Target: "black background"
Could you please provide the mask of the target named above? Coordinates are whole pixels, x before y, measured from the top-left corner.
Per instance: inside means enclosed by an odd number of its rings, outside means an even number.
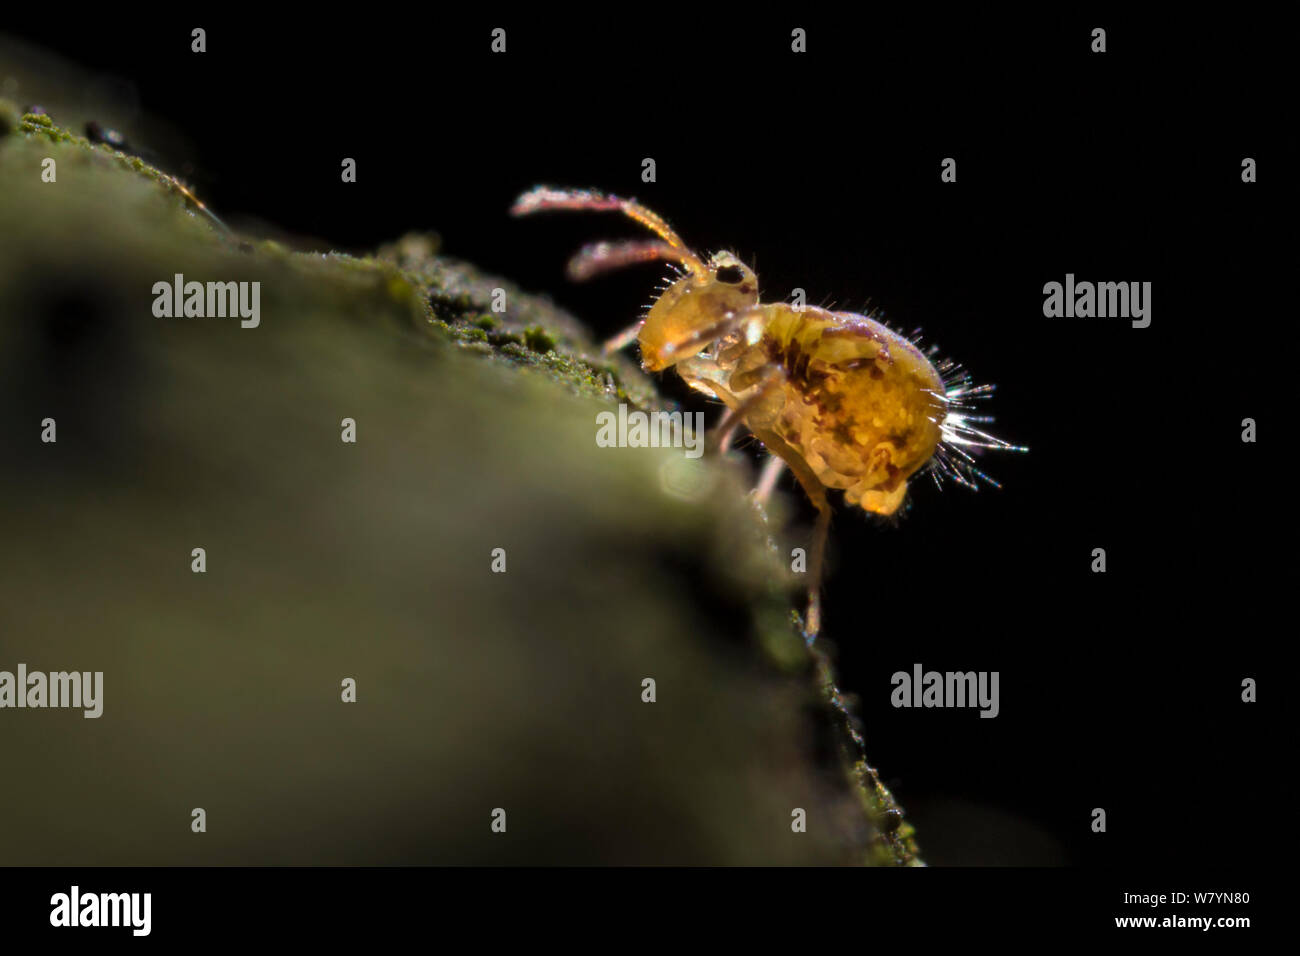
[[[846,690],[859,695],[870,757],[918,825],[931,863],[1249,864],[1269,854],[1279,826],[1264,798],[1279,783],[1274,738],[1284,719],[1277,655],[1295,628],[1281,589],[1296,565],[1280,544],[1292,538],[1284,388],[1293,351],[1294,104],[1285,102],[1275,24],[1141,22],[1111,14],[854,20],[818,15],[609,7],[590,15],[426,15],[209,15],[164,7],[142,24],[69,22],[25,35],[86,68],[129,80],[142,112],[184,132],[159,150],[221,216],[252,229],[275,227],[324,248],[363,250],[413,229],[438,231],[445,251],[550,294],[604,336],[634,321],[659,277],[654,269],[631,270],[582,287],[564,281],[567,255],[590,239],[638,235],[634,226],[608,215],[508,218],[512,198],[537,183],[595,187],[644,200],[699,249],[731,248],[756,267],[767,298],[783,299],[794,286],[843,310],[876,307],[905,332],[917,327],[983,382],[997,382],[994,434],[1031,447],[1029,455],[989,454],[981,465],[1004,485],[978,493],[916,481],[909,511],[893,523],[837,511],[825,618]],[[1001,671],[1001,716],[891,708],[889,675],[919,662],[928,669]],[[1152,282],[1152,323],[1044,318],[1042,285],[1070,272],[1082,280]],[[1048,845],[1018,853],[997,846],[997,820],[1013,817],[1051,836]],[[809,54],[789,53],[791,27],[808,29]],[[1261,703],[1240,703],[1240,681],[1260,679]],[[488,52],[492,27],[507,28],[508,54]],[[1108,53],[1089,53],[1092,27],[1108,29]],[[1107,808],[1109,833],[1090,833],[1091,808]],[[208,53],[191,54],[189,30],[207,28]],[[340,183],[342,157],[358,160],[358,183]],[[958,183],[939,182],[942,158],[958,160]],[[1259,443],[1240,442],[1242,418],[1258,420]],[[1240,182],[1244,156],[1258,160],[1259,183]],[[1090,573],[1094,547],[1106,548],[1108,573]],[[640,182],[642,158],[656,159],[658,182]]]

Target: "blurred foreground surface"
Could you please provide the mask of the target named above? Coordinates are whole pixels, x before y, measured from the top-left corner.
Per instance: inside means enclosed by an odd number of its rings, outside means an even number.
[[[788,592],[738,475],[671,450],[597,448],[594,415],[622,401],[653,408],[654,390],[625,359],[606,362],[569,318],[508,284],[433,256],[430,241],[412,236],[371,259],[315,255],[225,237],[172,186],[140,161],[19,117],[16,106],[0,103],[0,639],[0,671],[104,671],[103,717],[56,709],[0,710],[0,864],[897,863],[916,859],[887,793],[861,772],[813,661],[790,626]],[[235,318],[155,318],[152,286],[179,273],[188,280],[261,282],[261,325],[245,330]],[[507,289],[507,314],[489,312],[491,288]],[[357,703],[340,703],[342,679],[357,680]],[[207,833],[191,833],[191,809],[207,811]],[[42,419],[56,419],[57,444],[40,441]],[[207,573],[191,572],[191,549],[206,549]],[[341,419],[356,420],[357,443],[340,441]],[[42,158],[57,160],[57,182],[41,182]],[[807,833],[791,832],[792,809],[807,811]],[[490,831],[493,809],[507,811],[507,833]],[[507,573],[491,573],[494,548],[506,549]],[[643,678],[656,680],[657,703],[641,702]]]

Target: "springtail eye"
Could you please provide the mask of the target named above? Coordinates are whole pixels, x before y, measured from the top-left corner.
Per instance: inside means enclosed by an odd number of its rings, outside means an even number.
[[[718,281],[727,284],[738,284],[743,281],[744,275],[742,269],[738,266],[733,265],[720,268],[716,271],[715,276]]]

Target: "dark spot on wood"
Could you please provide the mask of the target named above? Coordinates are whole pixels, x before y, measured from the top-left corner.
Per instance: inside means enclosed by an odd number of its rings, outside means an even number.
[[[104,126],[96,121],[92,120],[85,125],[85,135],[93,143],[101,143],[106,144],[117,150],[124,151],[129,149],[129,145],[123,135],[118,130]]]

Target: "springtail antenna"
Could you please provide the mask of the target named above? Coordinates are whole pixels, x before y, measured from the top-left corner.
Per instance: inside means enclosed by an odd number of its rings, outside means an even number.
[[[607,195],[595,190],[561,190],[540,186],[521,194],[511,208],[511,214],[517,216],[553,210],[594,211],[616,211],[621,212],[658,235],[668,248],[652,258],[672,258],[681,263],[698,278],[708,277],[708,269],[661,217],[635,201]],[[620,262],[612,263],[609,268],[646,260],[633,257]],[[592,264],[593,271],[604,271],[598,265]],[[578,259],[582,259],[584,254],[579,252]]]

